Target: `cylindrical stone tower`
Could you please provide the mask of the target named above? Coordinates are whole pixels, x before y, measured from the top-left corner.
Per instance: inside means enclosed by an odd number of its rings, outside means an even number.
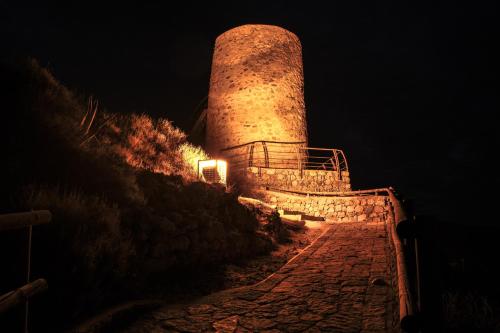
[[[255,141],[307,142],[307,130],[303,91],[303,73],[301,45],[297,36],[283,28],[267,25],[244,25],[225,32],[216,39],[212,65],[208,103],[206,137],[206,149],[214,156],[220,156],[220,150]]]

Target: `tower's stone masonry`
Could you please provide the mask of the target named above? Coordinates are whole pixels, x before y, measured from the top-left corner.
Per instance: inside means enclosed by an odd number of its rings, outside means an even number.
[[[351,190],[350,179],[346,161],[341,168],[337,154],[333,155],[333,149],[317,149],[313,152],[307,148],[307,125],[303,91],[304,86],[301,43],[296,35],[282,28],[268,25],[244,25],[225,32],[216,39],[212,64],[206,123],[206,149],[213,157],[227,160],[230,183],[237,184],[240,190],[247,195],[265,188],[304,192],[343,192]],[[314,156],[318,151],[325,151],[325,156]]]
[[[217,37],[213,58],[208,101],[207,124],[207,151],[217,157],[221,149],[255,141],[307,142],[307,130],[303,92],[303,74],[301,45],[299,39],[292,33],[280,27],[265,25],[244,25],[228,31]]]
[[[253,184],[256,186],[295,191],[326,192],[343,192],[351,190],[349,173],[343,170],[341,175],[336,171],[312,170],[284,169],[249,167],[247,172],[245,173],[246,177],[245,182]]]

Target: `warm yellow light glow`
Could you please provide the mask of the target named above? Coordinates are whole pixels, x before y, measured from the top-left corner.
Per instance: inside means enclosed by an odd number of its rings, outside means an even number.
[[[200,159],[199,164],[200,169],[211,167],[215,167],[217,164],[217,160],[201,160]]]
[[[223,160],[199,160],[198,163],[198,177],[202,180],[209,183],[219,183],[227,185],[227,162]]]

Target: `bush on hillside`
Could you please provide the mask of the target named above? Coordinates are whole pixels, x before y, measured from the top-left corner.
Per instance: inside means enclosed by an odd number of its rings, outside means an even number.
[[[174,126],[170,120],[162,119],[154,120],[145,114],[139,115],[121,115],[104,113],[101,121],[104,125],[101,130],[96,132],[94,146],[89,142],[93,150],[103,150],[103,153],[116,155],[129,165],[133,167],[167,175],[180,175],[186,181],[195,181],[197,177],[197,166],[198,160],[208,159],[208,155],[199,147],[194,146],[187,142],[186,134]]]
[[[119,116],[99,111],[89,132],[85,134],[80,125],[87,110],[82,98],[74,95],[34,61],[19,65],[0,66],[0,77],[8,83],[3,100],[9,121],[0,122],[0,138],[5,171],[1,173],[0,205],[3,212],[21,211],[32,209],[51,209],[54,219],[51,225],[34,229],[38,237],[32,252],[37,256],[32,276],[46,276],[51,287],[45,309],[51,309],[50,313],[44,313],[44,320],[62,312],[65,326],[75,318],[126,298],[144,296],[152,287],[169,288],[164,283],[154,285],[152,281],[164,281],[188,271],[199,271],[207,267],[263,253],[270,250],[270,241],[255,232],[258,224],[252,211],[239,204],[235,196],[221,188],[194,181],[197,159],[206,157],[202,150],[187,143],[185,135],[166,120],[153,120],[144,115]]]
[[[33,250],[34,274],[44,276],[49,281],[51,298],[58,303],[64,304],[64,308],[56,307],[63,315],[73,318],[85,311],[91,305],[97,307],[101,306],[123,288],[123,283],[131,269],[130,261],[136,254],[131,233],[122,227],[122,213],[118,207],[98,197],[77,192],[68,192],[55,188],[34,188],[26,189],[26,208],[49,209],[53,214],[52,224],[35,229],[36,245]]]

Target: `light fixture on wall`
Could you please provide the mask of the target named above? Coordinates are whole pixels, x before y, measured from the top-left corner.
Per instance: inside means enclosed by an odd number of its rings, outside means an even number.
[[[199,160],[198,163],[198,175],[199,179],[205,182],[210,183],[218,183],[222,184],[227,185],[227,162],[223,160]]]

